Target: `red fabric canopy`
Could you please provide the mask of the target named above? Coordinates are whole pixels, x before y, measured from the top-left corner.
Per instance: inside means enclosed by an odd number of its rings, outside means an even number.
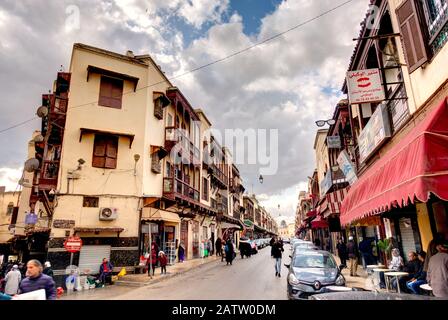
[[[316,216],[317,213],[316,210],[311,210],[307,212],[306,215],[308,217],[312,217]]]
[[[328,223],[327,222],[322,216],[318,215],[312,222],[311,220],[311,226],[313,229],[322,228],[326,228],[328,227]]]
[[[355,220],[389,210],[393,207],[400,207],[405,206],[417,199],[423,202],[427,201],[431,193],[444,200],[448,200],[448,114],[447,97],[441,104],[437,107],[421,122],[370,168],[353,185],[342,203],[340,220],[342,225],[346,225]]]

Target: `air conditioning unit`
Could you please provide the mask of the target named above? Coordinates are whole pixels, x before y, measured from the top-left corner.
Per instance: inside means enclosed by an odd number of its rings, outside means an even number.
[[[114,220],[117,218],[118,214],[118,209],[116,208],[104,207],[106,208],[100,208],[99,216],[99,220],[105,221],[109,221]]]

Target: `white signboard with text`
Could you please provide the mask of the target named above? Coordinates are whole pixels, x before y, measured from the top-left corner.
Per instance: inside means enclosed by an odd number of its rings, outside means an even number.
[[[379,69],[365,69],[367,70],[348,71],[346,79],[350,104],[355,104],[384,101],[385,97],[384,90],[381,81],[380,73]]]
[[[355,168],[351,160],[349,155],[346,150],[343,150],[339,155],[337,161],[339,165],[339,167],[344,174],[346,179],[349,183],[351,185],[357,180],[357,176],[355,170]]]

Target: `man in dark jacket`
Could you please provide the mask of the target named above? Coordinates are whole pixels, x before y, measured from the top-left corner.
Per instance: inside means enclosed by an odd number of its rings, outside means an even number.
[[[403,269],[403,271],[409,273],[409,275],[407,276],[400,277],[399,282],[400,287],[402,291],[407,292],[408,292],[408,289],[406,285],[407,281],[408,281],[417,277],[417,275],[420,271],[420,269],[422,265],[421,261],[419,260],[416,252],[412,251],[408,253],[408,261],[405,265]],[[393,286],[396,287],[396,283],[393,283]]]
[[[52,278],[42,273],[43,269],[42,264],[37,260],[30,260],[27,264],[27,270],[26,274],[27,278],[24,279],[20,284],[19,290],[20,294],[34,291],[44,289],[46,294],[46,300],[56,300],[56,292],[55,283]]]
[[[347,251],[349,259],[350,267],[350,275],[353,276],[357,276],[358,256],[358,248],[356,244],[353,239],[353,236],[349,236],[349,241],[347,247]]]
[[[276,260],[275,264],[276,276],[281,277],[281,267],[282,253],[284,250],[282,242],[279,240],[278,240],[273,244],[272,251],[272,255],[275,259]]]
[[[338,255],[341,261],[341,264],[345,266],[346,266],[347,254],[347,247],[343,240],[342,239],[338,239],[337,248]]]

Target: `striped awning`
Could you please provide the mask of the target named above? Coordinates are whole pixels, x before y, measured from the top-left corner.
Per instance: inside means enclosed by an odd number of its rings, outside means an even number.
[[[348,192],[349,186],[348,187],[326,194],[325,198],[322,203],[320,207],[320,211],[323,215],[325,218],[331,215],[332,214],[339,214],[340,212],[341,204],[344,199],[344,198]]]

